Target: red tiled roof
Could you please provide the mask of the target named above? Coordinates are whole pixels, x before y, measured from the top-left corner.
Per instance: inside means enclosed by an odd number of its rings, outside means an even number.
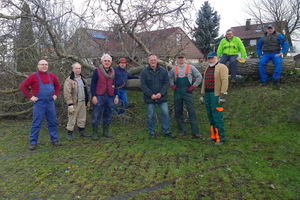
[[[188,38],[188,39],[192,44],[192,40],[183,32],[181,28],[177,27],[173,27],[175,28],[170,28],[152,31],[147,32],[143,32],[137,33],[137,36],[140,37],[150,51],[157,54],[163,54],[166,52],[160,52],[164,50],[161,48],[163,43],[165,43],[172,34],[179,32],[179,33],[183,33],[182,37],[184,38]],[[92,39],[97,43],[105,46],[105,50],[109,52],[113,52],[117,53],[122,51],[122,45],[116,40],[115,40],[113,32],[93,29],[85,29],[89,35],[91,35]],[[193,58],[199,58],[203,56],[201,52],[197,48],[190,52],[188,57]],[[125,38],[133,44],[133,42],[131,38],[126,34],[125,33]],[[175,38],[171,38],[174,39],[174,44],[175,42]]]
[[[250,29],[248,30],[246,30],[246,25],[244,26],[240,26],[232,27],[232,28],[234,31],[234,35],[238,37],[243,40],[244,39],[257,39],[261,37],[264,33],[266,30],[266,26],[269,24],[273,24],[275,27],[277,31],[279,29],[277,28],[276,27],[276,23],[268,22],[269,23],[264,23],[263,26],[260,24],[250,24]],[[283,27],[285,26],[283,26],[285,22],[282,22],[281,25]],[[280,22],[277,22],[277,24],[280,24]]]

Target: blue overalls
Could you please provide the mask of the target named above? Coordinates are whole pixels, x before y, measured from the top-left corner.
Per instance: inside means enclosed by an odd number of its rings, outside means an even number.
[[[49,84],[43,84],[41,79],[38,73],[36,73],[36,75],[39,81],[39,90],[37,96],[38,100],[34,103],[33,108],[33,119],[31,127],[30,138],[30,145],[36,145],[38,140],[39,132],[42,125],[43,118],[46,116],[47,121],[48,125],[48,129],[50,136],[51,142],[59,141],[57,136],[58,134],[56,123],[56,114],[55,105],[53,97],[54,91],[54,86],[52,81],[51,81],[49,73],[48,74]]]

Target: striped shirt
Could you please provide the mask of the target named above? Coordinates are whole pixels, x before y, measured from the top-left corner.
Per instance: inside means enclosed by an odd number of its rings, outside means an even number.
[[[205,77],[205,92],[214,92],[215,82],[214,78],[215,66],[211,67],[207,67],[209,68],[207,70],[204,79]]]

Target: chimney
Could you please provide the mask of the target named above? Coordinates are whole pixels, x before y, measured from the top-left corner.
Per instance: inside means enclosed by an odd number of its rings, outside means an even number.
[[[251,19],[247,19],[246,22],[246,31],[249,30],[250,30],[251,24]]]

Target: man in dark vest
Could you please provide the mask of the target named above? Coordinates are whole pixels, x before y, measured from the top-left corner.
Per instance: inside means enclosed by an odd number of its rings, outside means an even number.
[[[260,58],[260,60],[258,64],[258,68],[260,76],[262,83],[263,87],[267,85],[268,77],[266,71],[266,65],[270,59],[271,60],[272,60],[274,65],[274,69],[273,78],[275,86],[279,86],[279,79],[282,69],[281,62],[282,64],[282,57],[283,53],[287,52],[289,47],[288,43],[285,39],[283,35],[276,32],[274,27],[271,23],[267,27],[267,31],[260,39],[256,46],[256,50],[259,58]]]
[[[103,114],[103,136],[110,138],[111,136],[109,133],[109,125],[112,119],[112,109],[114,108],[114,104],[118,104],[119,100],[115,90],[114,84],[114,80],[115,74],[114,69],[111,67],[112,61],[111,55],[105,54],[101,58],[101,65],[95,69],[92,76],[91,85],[91,90],[93,109],[93,115],[92,122],[93,130],[92,139],[97,140],[99,139],[98,134],[98,127],[100,123],[102,112]]]

